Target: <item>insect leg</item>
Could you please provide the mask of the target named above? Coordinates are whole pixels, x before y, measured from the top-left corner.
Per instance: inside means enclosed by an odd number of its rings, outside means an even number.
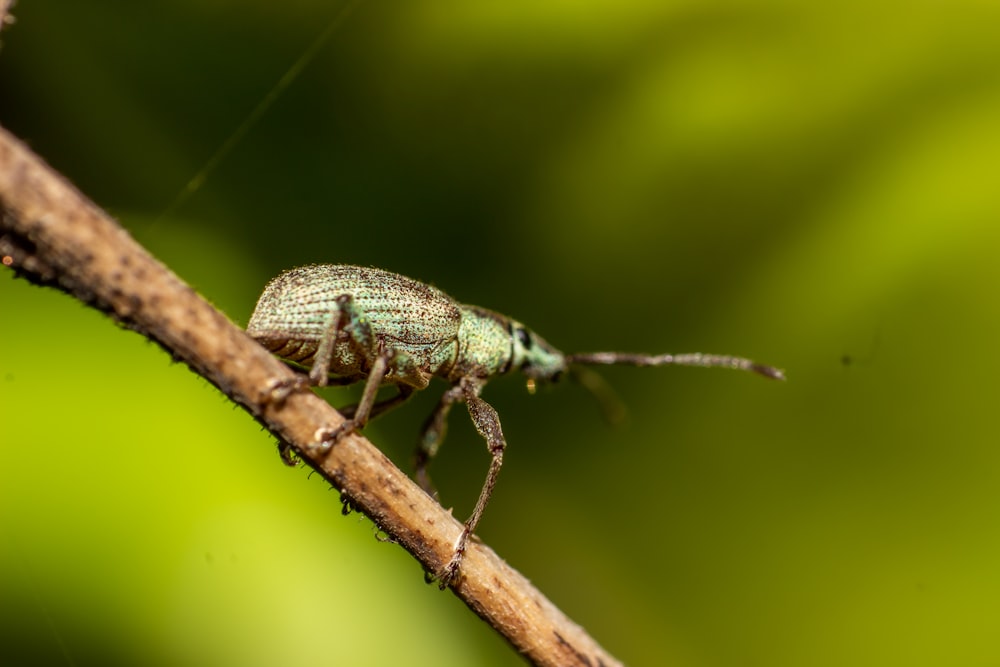
[[[399,406],[411,397],[416,389],[407,385],[396,385],[399,393],[386,399],[376,402],[372,407],[368,419],[369,421]],[[346,417],[352,417],[358,412],[359,404],[352,404],[340,408],[339,411]]]
[[[335,305],[328,314],[316,351],[313,355],[308,377],[297,375],[294,379],[277,381],[269,389],[269,399],[280,404],[292,393],[313,386],[326,386],[330,384],[352,384],[360,378],[330,378],[330,373],[334,350],[341,332],[346,332],[353,344],[361,349],[372,349],[375,345],[372,331],[360,312],[355,308],[351,294],[342,294],[335,299]]]
[[[324,444],[328,446],[334,444],[349,433],[359,430],[365,426],[372,415],[378,390],[388,370],[390,360],[392,356],[392,351],[381,347],[373,365],[367,377],[361,400],[353,412],[353,416],[347,419],[337,427],[322,434],[321,439]]]
[[[331,312],[327,321],[309,373],[310,382],[315,386],[324,386],[328,384],[334,349],[341,331],[346,332],[353,344],[359,349],[368,350],[376,347],[375,337],[363,315],[355,306],[351,294],[342,294],[336,298],[336,306]]]
[[[447,418],[453,404],[463,397],[464,391],[460,384],[456,384],[445,392],[434,411],[425,422],[417,449],[415,453],[415,476],[418,483],[429,495],[436,496],[436,492],[428,474],[427,468],[431,460],[436,454],[445,436],[447,424]]]
[[[477,430],[486,441],[492,460],[475,508],[467,521],[457,542],[451,559],[439,576],[439,586],[443,589],[454,579],[458,572],[467,547],[468,540],[475,530],[492,494],[499,473],[502,466],[503,455],[506,445],[498,415],[494,408],[478,396],[482,388],[482,381],[463,381],[461,385],[470,416]]]
[[[418,366],[411,355],[397,350],[392,350],[387,356],[387,370],[381,380],[396,383],[398,394],[387,399],[374,403],[368,419],[372,419],[400,405],[411,397],[416,389],[424,388],[429,384],[430,374],[425,371]],[[360,350],[375,348],[374,338],[367,324],[360,322],[359,327],[363,336],[359,337],[351,336],[358,345]],[[341,411],[346,417],[353,417],[360,410],[360,404],[345,406]],[[379,343],[380,348],[385,343]]]

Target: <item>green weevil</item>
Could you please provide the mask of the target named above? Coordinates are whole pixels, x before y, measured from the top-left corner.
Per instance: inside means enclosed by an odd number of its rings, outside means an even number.
[[[610,352],[565,355],[516,320],[478,306],[462,305],[435,287],[380,269],[346,265],[319,264],[300,267],[282,273],[266,286],[247,325],[247,333],[284,361],[309,372],[302,385],[351,384],[366,381],[359,404],[345,408],[346,422],[322,435],[323,444],[331,446],[342,437],[365,426],[369,420],[405,402],[416,390],[425,389],[434,376],[452,383],[424,425],[416,456],[416,480],[429,494],[434,495],[426,469],[444,439],[447,417],[454,403],[464,401],[477,431],[485,440],[492,459],[478,500],[460,535],[448,564],[436,576],[442,589],[457,576],[470,537],[476,529],[496,483],[506,445],[497,411],[479,396],[489,379],[515,369],[527,376],[530,391],[537,382],[555,382],[568,373],[594,389],[594,382],[576,371],[583,365],[621,364],[639,366],[679,365],[725,367],[754,372],[770,378],[784,379],[780,370],[734,356],[697,354],[651,355]],[[377,389],[384,384],[396,385],[398,394],[376,402]]]

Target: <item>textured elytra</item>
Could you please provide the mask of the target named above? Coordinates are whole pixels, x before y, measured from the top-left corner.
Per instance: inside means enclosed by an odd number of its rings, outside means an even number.
[[[463,355],[463,336],[472,324],[469,313],[440,290],[407,277],[379,269],[347,265],[311,265],[290,270],[278,276],[266,286],[248,325],[247,332],[279,357],[307,368],[314,367],[322,339],[330,334],[329,327],[336,323],[336,338],[327,370],[332,380],[342,384],[357,381],[367,376],[380,354],[389,353],[388,370],[381,382],[424,388],[434,374],[447,378],[460,366],[462,374],[490,375],[494,368],[471,368],[466,364],[455,364]],[[494,333],[508,341],[506,330]],[[501,347],[509,353],[508,343]]]
[[[255,338],[288,338],[303,341],[320,341],[329,313],[337,307],[337,297],[350,295],[357,311],[363,313],[375,333],[396,341],[413,345],[431,345],[457,332],[461,317],[459,308],[452,299],[438,289],[403,276],[379,269],[346,265],[311,265],[290,270],[278,276],[267,285],[249,322],[247,332]]]

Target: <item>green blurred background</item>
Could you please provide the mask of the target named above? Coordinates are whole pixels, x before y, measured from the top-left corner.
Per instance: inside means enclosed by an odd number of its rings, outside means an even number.
[[[0,121],[121,221],[151,251],[242,325],[266,280],[285,268],[317,261],[375,265],[434,283],[456,297],[516,316],[563,350],[706,351],[746,355],[787,369],[785,385],[737,373],[691,369],[612,369],[605,373],[631,411],[620,429],[605,425],[586,392],[570,384],[528,396],[520,379],[506,377],[486,388],[510,442],[503,474],[478,534],[617,656],[630,663],[723,667],[1000,665],[1000,464],[996,412],[1000,214],[1000,10],[991,2],[910,3],[678,2],[360,2],[302,73],[186,201],[170,203],[346,5],[316,0],[246,3],[223,0],[21,0],[0,51]],[[518,665],[521,659],[453,597],[423,583],[420,568],[399,547],[376,541],[370,521],[340,515],[338,497],[322,480],[281,465],[270,437],[212,388],[154,346],[60,293],[33,287],[4,271],[0,281],[0,665]],[[489,459],[463,411],[457,411],[434,472],[444,503],[464,518],[473,504]],[[368,436],[407,471],[417,431],[444,385],[437,384],[407,407],[369,426]],[[335,404],[350,402],[351,390],[325,391]]]

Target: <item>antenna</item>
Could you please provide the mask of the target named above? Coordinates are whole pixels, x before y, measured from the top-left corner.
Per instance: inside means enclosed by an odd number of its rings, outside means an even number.
[[[761,364],[745,358],[733,356],[696,353],[651,355],[616,352],[596,352],[566,355],[568,364],[652,366],[671,365],[728,368],[755,373],[768,378],[778,380],[785,380],[784,372],[774,367]]]
[[[610,425],[618,425],[625,421],[628,409],[605,379],[597,372],[582,365],[569,366],[568,377],[586,390],[597,400],[604,418]]]

